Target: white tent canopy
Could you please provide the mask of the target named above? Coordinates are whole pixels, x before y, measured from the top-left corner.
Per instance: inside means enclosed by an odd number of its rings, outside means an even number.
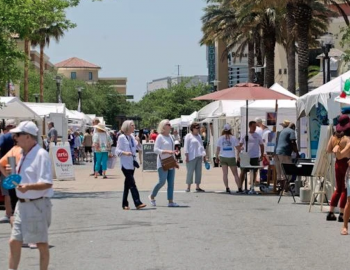
[[[280,84],[276,83],[275,83],[269,88],[275,91],[291,97],[292,98],[296,100],[300,98],[283,87]]]
[[[0,118],[3,119],[18,119],[23,120],[40,119],[40,116],[25,103],[21,101],[16,97],[0,97],[0,102],[2,103],[2,107],[0,110]]]
[[[61,113],[65,115],[66,115],[66,108],[64,103],[37,103],[25,102],[24,104],[26,105],[42,117],[49,115],[51,113]]]
[[[327,83],[304,95],[298,99],[297,104],[297,114],[299,118],[304,112],[306,116],[310,114],[311,109],[319,103],[324,106],[328,113],[328,118],[331,119],[335,118],[336,116],[340,114],[340,104],[334,101],[337,96],[341,93],[344,83],[346,79],[350,78],[350,71],[345,73]]]
[[[248,122],[254,120],[258,117],[266,120],[267,116],[266,117],[267,113],[274,113],[275,111],[276,100],[260,100],[252,103],[248,105],[249,110],[248,115]],[[284,119],[287,119],[295,124],[297,119],[296,112],[296,100],[278,100],[277,123],[277,130],[283,129],[278,123],[282,123]],[[241,114],[242,118],[241,123],[241,130],[245,132],[246,116],[246,106],[241,108]]]
[[[222,116],[231,117],[240,116],[240,108],[246,104],[246,101],[237,101],[223,100],[219,100],[210,103],[202,108],[202,109],[198,111],[198,117],[199,119],[208,118],[213,118]]]

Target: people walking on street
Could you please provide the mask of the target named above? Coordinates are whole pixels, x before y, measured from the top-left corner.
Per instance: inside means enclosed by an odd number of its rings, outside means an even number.
[[[48,128],[49,130],[47,136],[47,151],[49,151],[50,143],[54,143],[55,145],[57,144],[58,134],[58,133],[54,126],[54,121],[53,123],[52,121],[48,123]]]
[[[11,150],[15,143],[11,133],[9,131],[16,126],[16,124],[14,120],[10,119],[5,122],[4,134],[0,136],[0,158],[4,157],[7,153]],[[14,210],[11,206],[11,191],[7,190],[2,187],[2,182],[5,177],[4,174],[1,174],[1,179],[0,183],[1,193],[4,197],[5,211],[5,216],[1,218],[0,219],[0,223],[9,223],[10,221],[10,217],[11,217]]]
[[[286,181],[285,176],[282,172],[282,163],[292,163],[292,159],[291,156],[294,151],[299,159],[299,153],[296,140],[295,124],[290,122],[289,120],[284,120],[281,124],[284,128],[280,133],[278,139],[276,147],[276,153],[274,157],[277,177],[277,181],[280,181],[281,185],[285,187],[285,191],[287,192],[288,185],[284,182]]]
[[[98,172],[102,169],[102,174],[104,179],[108,178],[107,177],[106,174],[108,157],[111,150],[112,140],[106,130],[106,126],[100,123],[98,125],[94,126],[95,130],[93,137],[93,144],[95,151],[96,162],[95,163],[95,178],[99,177],[98,176]]]
[[[80,135],[79,131],[75,131],[74,134],[74,163],[79,163],[80,161],[80,153],[81,143],[82,145]]]
[[[343,222],[344,209],[347,202],[347,192],[346,183],[347,179],[345,179],[346,174],[348,167],[348,159],[350,156],[350,151],[345,149],[347,145],[350,141],[348,137],[350,134],[344,135],[349,132],[350,118],[346,115],[341,115],[338,119],[338,123],[336,126],[336,131],[333,135],[329,140],[327,147],[327,153],[333,153],[336,155],[335,168],[335,172],[336,188],[332,196],[330,204],[330,208],[326,218],[327,221],[333,221],[337,220],[337,218],[334,213],[334,208],[338,206],[339,202],[339,207],[340,213],[338,217],[339,222]],[[340,153],[344,150],[344,154]]]
[[[15,138],[14,137],[14,141],[15,145],[12,148],[12,149],[7,152],[0,160],[0,169],[1,173],[5,178],[8,174],[6,170],[6,166],[8,165],[8,157],[15,157],[16,161],[16,164],[19,164],[19,162],[22,157],[22,148],[17,145]],[[18,200],[15,189],[9,189],[8,191],[10,199],[11,212],[11,216],[13,216],[15,210],[16,204]],[[6,210],[5,208],[6,212],[7,214],[7,208]],[[4,223],[4,218],[3,221]],[[10,221],[11,223],[11,218]]]
[[[240,151],[239,141],[236,138],[232,133],[231,127],[228,123],[224,125],[221,138],[220,136],[217,143],[216,160],[221,164],[223,175],[223,179],[226,190],[227,193],[231,193],[228,183],[228,169],[229,167],[235,179],[236,184],[238,188],[238,193],[242,193],[242,182],[241,182],[238,174],[236,158],[236,150],[238,154]]]
[[[202,161],[206,162],[206,154],[201,137],[199,133],[200,127],[199,123],[193,122],[190,127],[191,132],[186,135],[184,141],[184,149],[186,158],[185,161],[186,161],[187,175],[186,179],[187,187],[186,192],[190,192],[193,181],[193,176],[195,173],[195,177],[196,191],[199,192],[204,192],[206,191],[200,188],[202,174]]]
[[[93,166],[93,173],[89,175],[91,176],[95,176],[96,159],[96,153],[94,148],[93,151],[94,149],[93,154],[94,159]],[[92,122],[93,126],[95,126],[99,124],[100,122],[99,118],[94,118]],[[92,133],[92,135],[96,132],[96,128],[95,127]],[[102,170],[98,171],[100,172],[98,172],[101,177],[102,175]],[[101,168],[102,169],[102,165]]]
[[[263,159],[264,151],[264,145],[261,136],[257,133],[256,132],[256,123],[255,121],[251,121],[249,122],[248,143],[248,149],[246,149],[246,134],[242,135],[240,142],[240,146],[245,152],[246,150],[250,158],[250,165],[255,166],[259,166],[260,161]],[[254,190],[254,184],[256,181],[257,174],[257,170],[253,170],[253,183],[251,183],[251,190],[255,191]],[[240,178],[240,182],[243,183],[244,181],[245,175],[247,171],[246,169],[242,169],[241,171]]]
[[[52,205],[50,199],[53,195],[53,191],[52,187],[53,183],[51,168],[51,162],[47,151],[37,144],[38,128],[32,121],[24,121],[19,124],[17,128],[9,130],[15,136],[18,146],[22,147],[23,156],[17,167],[17,172],[21,177],[21,183],[17,186],[16,191],[19,200],[16,207],[13,227],[9,243],[10,245],[9,269],[18,269],[21,253],[22,243],[36,243],[38,249],[40,254],[40,270],[47,270],[49,263],[48,229],[51,223],[51,209]],[[12,169],[8,168],[9,172]]]
[[[83,145],[85,153],[86,162],[92,162],[92,144],[93,144],[92,140],[92,136],[89,128],[87,128],[86,131],[85,135],[84,133]]]
[[[72,158],[73,165],[74,164],[75,156],[74,152],[74,148],[75,138],[73,133],[69,128],[68,131],[68,141],[70,145],[70,149]]]
[[[135,181],[134,177],[135,165],[137,165],[136,156],[136,149],[137,143],[133,135],[132,135],[135,129],[135,125],[133,121],[127,120],[123,122],[121,129],[122,134],[118,136],[117,147],[116,152],[120,159],[120,163],[122,171],[125,177],[122,207],[125,210],[130,210],[128,199],[129,189],[130,191],[136,208],[139,209],[146,207],[146,205],[141,202],[138,190]]]
[[[157,161],[157,166],[159,181],[155,186],[149,198],[152,206],[156,206],[156,202],[155,197],[157,196],[158,192],[164,185],[167,180],[167,198],[169,202],[167,207],[178,207],[179,205],[173,201],[174,186],[175,174],[175,167],[167,170],[164,170],[161,163],[161,160],[169,157],[174,156],[175,150],[174,141],[170,133],[171,129],[171,125],[168,119],[160,121],[158,128],[158,135],[154,147],[154,153],[158,154]]]

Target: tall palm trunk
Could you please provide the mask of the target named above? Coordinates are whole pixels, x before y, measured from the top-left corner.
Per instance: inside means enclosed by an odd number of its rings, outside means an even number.
[[[258,31],[256,31],[255,35],[254,33],[255,47],[255,54],[257,63],[257,67],[258,66],[262,67],[264,64],[263,58],[264,60],[262,49],[261,39],[260,35]],[[257,78],[257,83],[262,86],[264,85],[264,72],[265,74],[264,68],[261,68],[260,72],[259,72],[256,74]]]
[[[255,74],[254,69],[255,58],[254,51],[254,42],[252,41],[251,40],[248,44],[248,80],[249,82],[253,82],[254,80],[254,72]]]
[[[44,102],[43,98],[44,94],[44,48],[45,44],[43,43],[42,43],[40,45],[40,102],[42,103]]]
[[[271,26],[271,27],[263,29],[263,37],[265,56],[266,60],[265,77],[265,84],[264,82],[265,87],[269,88],[270,87],[274,84],[274,76],[275,78],[274,69],[275,48],[276,41],[275,30],[273,26]]]
[[[308,41],[309,27],[312,17],[312,10],[310,6],[300,1],[295,5],[295,21],[298,22],[297,27],[298,52],[298,76],[299,92],[300,96],[304,95],[304,94],[308,93],[308,76],[309,54],[309,43]]]
[[[296,92],[296,65],[295,60],[296,60],[295,56],[296,52],[295,43],[294,28],[295,24],[294,13],[294,7],[293,3],[289,2],[288,4],[287,2],[286,24],[287,30],[287,56],[288,78],[288,89],[291,93],[295,94]]]
[[[27,102],[28,102],[28,86],[29,68],[29,60],[30,56],[29,45],[29,40],[26,38],[24,42],[25,59],[24,66],[24,101]]]

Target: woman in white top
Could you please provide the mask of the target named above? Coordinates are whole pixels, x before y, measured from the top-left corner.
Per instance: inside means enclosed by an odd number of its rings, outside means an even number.
[[[98,173],[101,169],[101,165],[102,166],[102,170],[103,178],[107,178],[106,174],[107,166],[108,156],[110,152],[112,141],[110,137],[107,133],[104,125],[100,123],[98,125],[94,126],[96,129],[96,131],[93,136],[93,145],[95,149],[96,156],[95,171],[95,178],[97,178],[98,174]],[[79,140],[81,139],[78,136]]]
[[[170,133],[171,129],[171,125],[168,119],[160,121],[158,128],[158,132],[159,134],[156,139],[154,147],[154,153],[158,154],[157,161],[157,167],[159,178],[159,182],[155,186],[149,198],[152,206],[156,206],[156,202],[155,198],[158,192],[164,185],[167,180],[167,189],[167,198],[169,202],[167,207],[178,207],[179,205],[173,201],[174,184],[175,172],[175,168],[170,169],[166,171],[162,168],[161,160],[169,157],[175,153],[174,148],[174,142]]]
[[[222,132],[222,136],[218,139],[217,145],[216,156],[216,160],[221,163],[223,174],[223,179],[226,189],[226,193],[231,193],[228,183],[228,166],[233,174],[236,183],[238,187],[238,193],[242,192],[242,188],[239,177],[237,169],[236,156],[236,149],[238,154],[240,151],[239,141],[232,135],[231,128],[230,124],[225,124],[224,129]]]
[[[141,202],[138,190],[135,182],[134,175],[135,168],[134,165],[134,160],[136,157],[136,150],[137,142],[132,135],[134,131],[135,127],[134,122],[130,120],[127,120],[123,122],[121,129],[122,133],[119,135],[117,145],[116,152],[120,159],[120,163],[122,171],[125,177],[123,197],[122,208],[125,210],[130,210],[128,199],[129,189],[131,193],[134,201],[135,208],[140,209],[147,206]]]
[[[195,172],[195,176],[196,192],[206,192],[200,188],[201,181],[202,167],[202,159],[205,163],[206,159],[206,153],[204,149],[203,142],[199,133],[200,128],[199,123],[193,122],[190,127],[191,133],[186,134],[184,141],[184,147],[186,159],[186,163],[187,173],[186,182],[188,186],[185,192],[190,192],[191,186],[193,182],[193,175]]]

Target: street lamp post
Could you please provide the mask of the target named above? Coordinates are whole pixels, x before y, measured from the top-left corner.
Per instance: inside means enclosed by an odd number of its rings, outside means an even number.
[[[78,87],[76,88],[78,92],[78,111],[81,112],[82,110],[82,99],[81,95],[82,91],[84,88],[82,87]]]
[[[38,93],[34,93],[36,94],[33,94],[35,98],[35,102],[38,103],[39,98],[39,94]]]
[[[61,87],[62,79],[61,77],[57,75],[54,80],[56,81],[57,90],[56,93],[56,103],[62,103],[61,94]]]
[[[323,66],[323,82],[324,84],[330,81],[331,80],[330,67],[330,59],[329,54],[330,50],[333,46],[333,34],[329,33],[324,34],[326,35],[321,36],[319,40],[321,44],[322,49],[324,54],[323,63],[322,68]]]

